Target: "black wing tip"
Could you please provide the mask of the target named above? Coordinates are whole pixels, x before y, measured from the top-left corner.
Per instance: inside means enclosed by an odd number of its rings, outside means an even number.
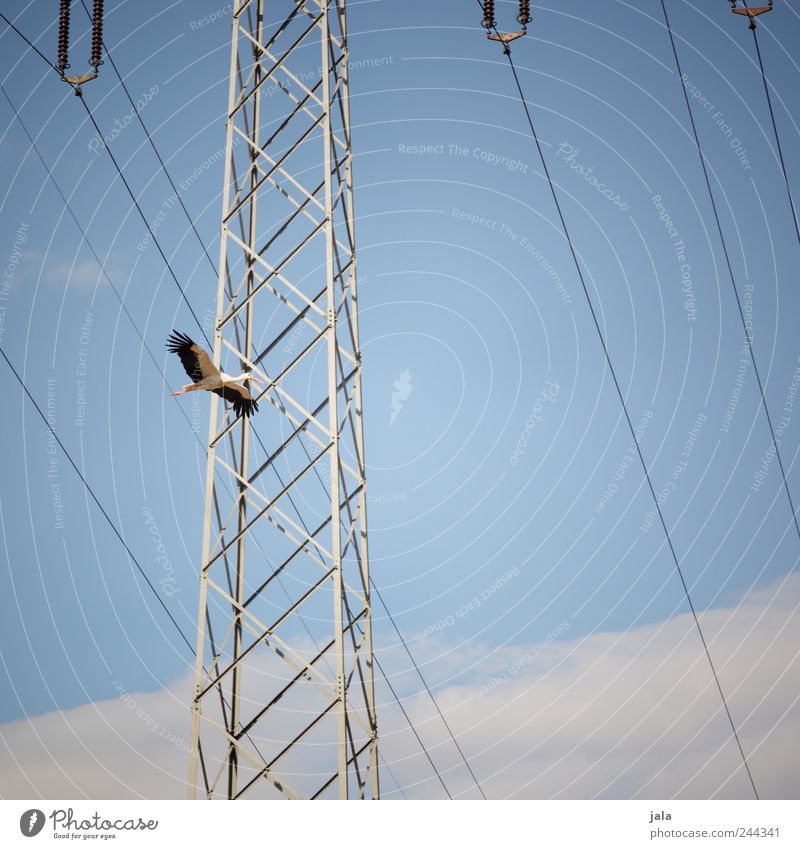
[[[195,344],[194,342],[187,334],[181,333],[173,329],[168,339],[166,348],[167,347],[170,352],[176,353],[185,348],[190,347]]]
[[[250,400],[241,400],[233,402],[234,411],[237,416],[242,415],[248,419],[254,412],[258,412],[258,403],[252,399]]]

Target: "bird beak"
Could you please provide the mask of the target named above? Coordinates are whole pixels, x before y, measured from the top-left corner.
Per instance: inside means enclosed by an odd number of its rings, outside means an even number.
[[[261,385],[266,385],[265,382],[258,377],[251,373],[249,379],[254,382]]]

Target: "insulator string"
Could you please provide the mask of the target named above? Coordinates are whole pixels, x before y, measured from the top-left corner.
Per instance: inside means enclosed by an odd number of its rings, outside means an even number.
[[[103,0],[94,0],[92,22],[91,56],[89,64],[97,70],[102,61],[103,10]]]
[[[70,0],[60,0],[58,42],[58,53],[57,68],[62,74],[69,67],[69,37],[70,15]]]
[[[486,0],[483,3],[483,9],[484,17],[482,25],[485,29],[492,29],[496,26],[494,10],[494,0]]]

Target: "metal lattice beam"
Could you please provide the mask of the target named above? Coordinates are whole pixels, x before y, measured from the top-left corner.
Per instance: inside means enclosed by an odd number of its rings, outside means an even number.
[[[200,792],[204,797],[377,798],[379,794],[368,556],[348,84],[348,50],[344,0],[275,1],[237,0],[233,13],[230,77],[214,362],[226,370],[251,370],[265,382],[254,419],[238,418],[213,394],[211,402],[189,786],[192,799]]]

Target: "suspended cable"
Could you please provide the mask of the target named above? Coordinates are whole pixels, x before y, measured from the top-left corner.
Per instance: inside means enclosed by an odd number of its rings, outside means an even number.
[[[125,304],[87,235],[62,190],[43,157],[14,104],[9,97],[1,83],[0,88],[30,144],[48,175],[69,214],[115,295],[131,325],[145,348],[164,383],[169,387],[169,382],[161,369],[155,356]],[[142,573],[151,589],[156,592],[157,599],[161,602],[174,624],[175,623],[182,638],[188,645],[194,657],[196,653],[182,629],[177,624],[162,600],[146,575]],[[183,416],[201,447],[205,450],[205,447],[194,429],[182,405],[176,402]],[[297,615],[307,634],[319,652],[319,646],[310,629],[305,619],[301,614]],[[406,798],[405,792],[386,762],[382,757],[384,765],[395,782],[402,795]],[[279,575],[278,583],[287,598],[291,601],[289,593]],[[270,563],[259,541],[255,538],[254,542],[268,563]],[[112,524],[114,531],[127,550],[131,553],[117,528]],[[260,752],[248,733],[247,738],[254,746],[255,751],[261,756]],[[79,471],[80,478],[88,490],[88,485]],[[108,515],[98,503],[106,518],[110,521]],[[134,557],[134,561],[141,571],[141,567]],[[223,698],[224,703],[229,707],[228,701]],[[226,486],[225,482],[221,481],[222,485]]]
[[[194,649],[178,623],[138,561],[118,529],[86,480],[83,474],[63,444],[38,404],[29,391],[26,385],[16,369],[7,356],[4,350],[0,347],[0,354],[4,359],[38,414],[49,430],[83,484],[85,488],[115,534],[160,604],[186,644],[194,656]]]
[[[443,779],[414,726],[384,670],[376,654],[375,661],[378,668],[383,676],[383,679],[389,688],[396,702],[400,708],[408,724],[421,747],[429,763],[450,800],[454,799],[453,798]]]
[[[0,353],[4,359],[30,401],[36,410],[39,416],[48,428],[69,462],[78,476],[81,482],[92,499],[101,512],[103,516],[135,565],[170,620],[177,630],[181,638],[190,650],[192,656],[196,656],[196,652],[187,637],[185,633],[161,597],[150,579],[133,553],[116,525],[95,494],[85,477],[76,464],[60,439],[58,435],[50,424],[38,404],[29,391],[23,380],[5,353],[1,346]],[[412,730],[419,741],[427,758],[433,767],[449,796],[449,792],[444,784],[443,780],[436,769],[428,752],[415,730],[407,714],[395,692],[387,680],[390,688]],[[60,189],[52,176],[51,172],[47,169],[49,174],[55,185],[58,192],[61,197],[88,244],[85,234],[63,195]],[[408,798],[393,772],[384,758],[381,758],[385,767],[386,767],[404,798]],[[255,751],[264,759],[254,742],[248,733],[246,735],[248,739],[254,747]],[[312,640],[316,643],[302,616],[299,616]],[[90,249],[97,260],[99,264],[100,262],[93,248],[90,245]],[[3,93],[6,97],[13,109],[13,105],[9,99],[4,89],[2,89]],[[104,274],[110,283],[112,282],[103,268]],[[33,145],[33,141],[25,129],[26,134]],[[227,702],[223,696],[223,701],[229,706]],[[139,332],[134,322],[134,328]],[[19,121],[19,116],[17,113],[17,118]],[[288,593],[284,587],[284,592]],[[385,675],[381,667],[381,672]],[[42,159],[43,165],[46,165]]]
[[[31,147],[38,157],[55,189],[92,255],[120,305],[131,326],[137,335],[163,382],[168,388],[172,388],[157,359],[123,300],[87,234],[74,212],[69,202],[55,177],[47,164],[38,147],[17,109],[1,83],[0,90],[9,104],[16,119],[26,136]],[[176,401],[177,406],[199,445],[205,451],[206,447],[193,427],[186,413],[183,405]],[[279,577],[278,582],[288,599],[289,594]],[[269,562],[258,540],[254,541],[265,558]],[[309,635],[312,635],[303,617],[299,616]],[[225,481],[219,481],[225,486]]]
[[[382,764],[392,778],[397,788],[400,792],[404,799],[408,800],[408,797],[393,771],[383,756],[379,753],[379,757]]]
[[[110,149],[104,145],[119,176],[135,205],[172,278],[203,336],[209,348],[214,349],[169,262],[139,204]],[[189,213],[178,193],[173,180],[148,130],[138,112],[134,107],[146,136],[157,157],[162,168],[178,198],[181,206],[215,274],[219,275],[217,269],[202,239],[199,234]],[[0,13],[4,20],[52,67],[57,70],[28,38]],[[85,99],[81,97],[81,101],[98,135],[104,137]],[[112,65],[131,103],[133,102],[118,70],[108,54]],[[268,456],[266,449],[256,429],[251,422],[251,428],[262,450]],[[285,488],[283,480],[277,469],[271,464],[282,488]],[[301,439],[301,444],[309,460],[311,459],[307,448]],[[290,495],[286,494],[294,509],[300,515]],[[315,466],[314,471],[320,481],[325,486]],[[84,4],[84,9],[89,13]]]
[[[660,522],[701,642],[747,775],[755,797],[759,796],[733,719],[694,606],[688,586],[655,492],[647,465],[644,459],[619,381],[603,335],[565,219],[522,88],[516,68],[509,50],[504,49],[538,153],[573,261],[595,326],[614,385],[622,407],[625,419],[631,434]]]
[[[32,49],[40,56],[49,67],[59,73],[59,70],[37,46],[24,35],[7,16],[0,11],[0,16],[10,28],[20,36],[28,45]]]
[[[119,530],[97,497],[83,474],[53,428],[16,369],[7,356],[4,350],[0,346],[0,353],[29,400],[63,452],[68,461],[78,476],[87,492],[95,503],[141,575],[185,643],[192,655],[196,657],[196,652],[179,624],[133,553]],[[250,735],[246,733],[245,735],[261,759],[266,761]],[[220,690],[220,695],[224,705],[230,706]],[[203,668],[208,676],[208,671]]]
[[[164,383],[171,389],[169,382],[167,378],[115,285],[83,227],[74,212],[67,198],[41,153],[35,141],[24,122],[19,112],[10,98],[4,87],[0,83],[0,88],[14,115],[28,140],[30,146],[39,159],[70,217],[80,233],[83,241],[87,246],[92,256],[96,262],[129,322],[148,354]],[[179,408],[188,424],[192,426],[182,406],[179,402]],[[203,444],[195,432],[196,437],[202,446]]]
[[[450,726],[440,708],[436,699],[422,673],[406,642],[385,602],[379,589],[370,577],[370,582],[387,614],[404,648],[438,713],[477,788],[484,800],[487,798],[470,764],[456,738]]]
[[[176,198],[192,228],[193,232],[209,263],[216,278],[218,274],[217,268],[207,249],[205,244],[200,235],[193,219],[185,205],[183,199],[170,174],[142,118],[140,111],[136,106],[124,79],[120,73],[107,45],[102,42],[102,48],[142,128],[148,141],[154,152],[164,173],[168,180]],[[85,1],[81,0],[82,5],[87,16],[92,19]]]
[[[146,583],[188,647],[192,655],[196,657],[196,651],[189,641],[181,627],[161,597],[153,584],[141,566],[122,535],[97,497],[83,474],[74,461],[38,404],[31,394],[22,378],[7,356],[1,346],[0,353],[6,362],[26,395],[49,430],[83,484],[85,488],[144,579]],[[261,759],[266,761],[251,736],[247,732],[245,735]],[[220,696],[224,704],[229,708],[229,704],[220,690]],[[204,668],[204,672],[210,677],[209,672]]]
[[[104,144],[104,147],[108,153],[123,184],[127,190],[136,208],[164,262],[167,269],[204,338],[209,348],[213,348],[197,316],[175,274],[172,267],[154,233],[121,169],[108,145]],[[47,58],[1,11],[0,16],[53,70],[60,74],[59,68],[53,65]],[[85,99],[81,96],[80,100],[83,104],[88,116],[98,135],[102,139],[103,135]]]
[[[800,226],[796,208],[791,191],[788,175],[770,93],[768,81],[766,76],[758,39],[754,18],[751,18],[751,27],[756,52],[774,133],[781,168],[785,184],[796,235],[800,244]],[[743,8],[748,9],[746,1]]]
[[[133,106],[143,130],[192,228],[215,275],[218,276],[218,271],[194,223],[154,142],[131,98],[130,94],[109,52],[106,51],[113,68],[129,100]],[[209,348],[214,349],[208,337],[176,276],[149,223],[143,213],[119,165],[107,145],[104,145],[119,175],[134,203],[145,225],[184,301],[189,309]],[[251,429],[265,456],[270,456],[255,426],[251,422]],[[81,100],[100,138],[102,134],[84,98]],[[287,497],[308,534],[308,530],[290,493],[287,493]],[[282,488],[285,489],[284,481],[274,464],[270,464]],[[301,442],[308,458],[310,459],[307,447]],[[81,1],[88,15],[88,10],[82,0]],[[315,469],[318,478],[320,473]]]
[[[30,143],[48,174],[71,217],[78,228],[91,253],[97,262],[130,322],[149,355],[161,377],[164,383],[169,387],[169,383],[164,373],[160,367],[152,351],[124,303],[99,257],[91,244],[85,231],[79,222],[58,183],[46,163],[32,137],[25,126],[18,111],[8,96],[3,87],[2,92],[6,98],[17,120],[22,128]],[[174,184],[158,152],[143,123],[141,123],[155,152],[158,157],[167,176],[174,189]],[[317,643],[311,632],[307,623],[301,614],[297,615],[313,643],[319,648]],[[306,531],[310,537],[310,533],[290,494],[289,499]],[[19,35],[32,47],[39,52],[37,48],[15,27],[6,20]],[[253,432],[266,456],[266,450],[255,428],[253,428]],[[182,415],[191,428],[191,424],[182,405],[178,404]],[[278,582],[287,598],[290,598],[288,591],[280,578],[278,578]],[[273,470],[278,478],[282,488],[285,488],[282,478],[277,469],[273,467]],[[192,429],[195,437],[205,452],[205,447],[196,432]],[[266,554],[256,538],[255,543],[268,562]],[[204,245],[203,245],[204,250],[213,268],[213,264]],[[124,182],[124,178],[118,166],[117,171]],[[187,216],[192,223],[188,212],[181,202]],[[40,53],[43,59],[47,61],[45,56]],[[112,156],[112,160],[116,166],[117,164]],[[153,235],[152,230],[148,227],[149,232]],[[99,130],[95,122],[95,128]],[[167,267],[171,269],[167,261]],[[125,87],[123,82],[123,88]],[[201,239],[201,245],[203,244]],[[189,307],[191,311],[191,305]],[[121,77],[120,82],[122,83]]]
[[[784,487],[798,539],[800,542],[800,527],[790,491],[782,458],[769,411],[761,378],[752,344],[752,337],[745,318],[723,230],[717,208],[706,163],[706,157],[703,153],[686,86],[681,86],[689,116],[695,143],[703,172],[733,291],[737,305],[759,391],[761,402],[769,428]],[[682,79],[682,70],[666,8],[665,0],[661,0],[662,7],[679,78]]]
[[[104,144],[104,147],[112,161],[118,174],[155,245],[164,262],[167,269],[189,311],[203,336],[209,348],[213,348],[198,317],[185,292],[185,287],[181,286],[176,275],[149,222],[144,214],[138,201],[108,145]],[[80,96],[80,101],[83,105],[89,118],[99,137],[104,137],[85,99]]]
[[[167,257],[153,231],[111,150],[104,144],[118,174],[135,205],[174,282],[203,336],[209,348],[213,350],[213,346],[177,278]],[[218,276],[218,271],[206,247],[195,226],[193,221],[176,188],[173,180],[152,138],[137,109],[133,108],[136,113],[147,138],[158,159],[161,166],[170,183],[214,273]],[[102,138],[102,134],[85,99],[80,99],[98,135]],[[255,426],[251,422],[251,429],[265,456],[270,456]],[[108,54],[113,67],[129,99],[133,102],[118,70]],[[285,489],[284,481],[274,464],[269,464],[277,477],[282,489]],[[287,493],[288,499],[302,521],[299,511],[292,498],[291,493]],[[301,440],[306,456],[310,459],[309,451]],[[320,480],[318,471],[315,466],[315,473]]]

